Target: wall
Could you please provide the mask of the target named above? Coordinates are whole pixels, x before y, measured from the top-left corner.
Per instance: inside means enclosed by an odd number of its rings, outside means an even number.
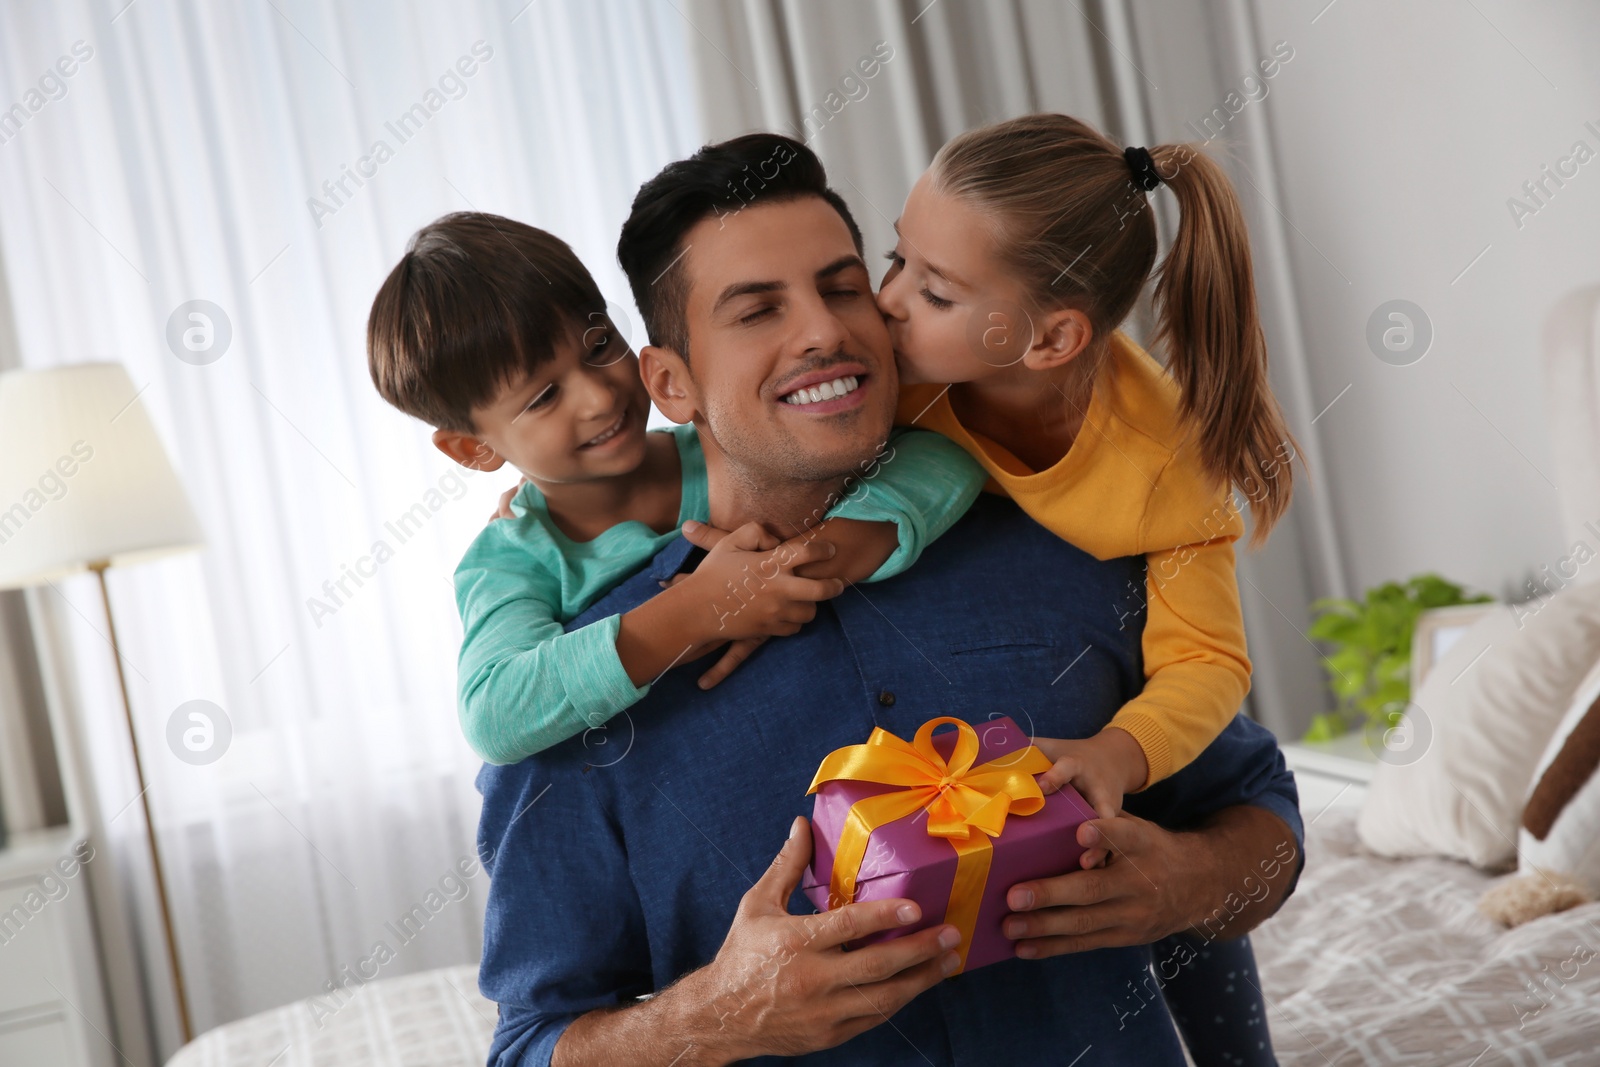
[[[1296,53],[1259,103],[1274,131],[1282,213],[1290,225],[1293,274],[1315,397],[1328,410],[1316,421],[1351,585],[1357,588],[1431,569],[1499,596],[1516,596],[1527,575],[1563,554],[1552,444],[1547,433],[1538,345],[1542,316],[1564,292],[1600,280],[1600,64],[1600,5],[1572,0],[1554,3],[1339,0],[1318,15],[1325,1],[1254,0],[1258,41],[1290,41]],[[1399,297],[1423,308],[1436,331],[1430,351],[1415,364],[1394,367],[1375,358],[1364,339],[1368,317],[1379,304]],[[1547,165],[1554,166],[1581,140],[1597,155],[1518,225],[1507,205]]]

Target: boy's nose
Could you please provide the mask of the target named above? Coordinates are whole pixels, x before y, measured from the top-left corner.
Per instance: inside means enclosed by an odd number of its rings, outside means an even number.
[[[584,386],[581,409],[586,417],[599,417],[614,413],[618,405],[618,391],[602,368],[597,368],[583,376]]]

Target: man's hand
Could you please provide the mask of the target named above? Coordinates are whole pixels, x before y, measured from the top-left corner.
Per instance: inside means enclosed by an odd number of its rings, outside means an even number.
[[[649,999],[625,1008],[593,1011],[572,1022],[558,1042],[552,1062],[559,1067],[582,1067],[620,1063],[715,1067],[762,1055],[795,1056],[836,1046],[885,1021],[916,996],[937,984],[959,965],[959,933],[948,923],[846,953],[843,942],[919,922],[920,907],[905,898],[852,904],[820,914],[795,916],[786,909],[812,853],[809,821],[797,817],[785,844],[760,880],[744,894],[724,942],[713,961]]]
[[[1187,928],[1208,939],[1239,937],[1274,912],[1301,862],[1296,840],[1284,821],[1262,808],[1243,805],[1222,810],[1198,830],[1176,834],[1130,814],[1085,822],[1078,830],[1077,842],[1091,849],[1109,848],[1112,856],[1105,867],[1015,884],[1006,898],[1014,913],[1003,920],[1003,933],[1017,942],[1017,954],[1026,959],[1101,948],[1146,944]]]
[[[793,916],[786,907],[812,854],[812,837],[808,821],[799,817],[780,853],[759,881],[744,896],[723,946],[702,974],[710,980],[699,985],[724,1032],[733,1038],[731,1051],[739,1058],[763,1055],[796,1056],[835,1046],[887,1020],[914,997],[934,986],[959,965],[959,932],[947,924],[846,953],[843,942],[917,922],[922,914],[916,903],[903,898],[847,905],[818,915]]]

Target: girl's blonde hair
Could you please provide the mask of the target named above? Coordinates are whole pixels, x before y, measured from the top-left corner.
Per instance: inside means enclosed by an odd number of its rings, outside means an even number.
[[[1083,121],[1061,114],[1034,114],[971,130],[945,144],[930,167],[934,188],[965,201],[996,222],[996,248],[1002,259],[1027,285],[1027,297],[1041,310],[1075,307],[1091,319],[1094,342],[1079,360],[1090,383],[1107,360],[1110,334],[1131,313],[1156,260],[1157,241],[1154,217],[1121,148]],[[1158,345],[1165,344],[1169,371],[1181,390],[1180,414],[1196,429],[1202,464],[1223,486],[1238,486],[1248,499],[1255,522],[1251,544],[1259,544],[1287,509],[1292,493],[1291,459],[1299,453],[1269,385],[1265,340],[1258,316],[1248,235],[1235,191],[1222,169],[1193,145],[1169,144],[1148,149],[1163,182],[1177,197],[1181,218],[1173,246],[1157,272]]]

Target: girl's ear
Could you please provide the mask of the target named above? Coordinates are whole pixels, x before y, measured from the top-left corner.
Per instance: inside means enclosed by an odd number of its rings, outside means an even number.
[[[1038,321],[1038,332],[1033,346],[1024,358],[1025,365],[1036,370],[1052,369],[1070,362],[1088,348],[1093,338],[1093,328],[1088,316],[1079,309],[1063,308],[1043,315]]]
[[[642,380],[655,406],[672,421],[680,425],[689,423],[698,410],[698,392],[686,361],[673,349],[646,344],[639,352],[639,369]]]
[[[462,466],[479,471],[493,471],[499,469],[506,461],[476,435],[440,429],[433,432],[432,439],[434,444],[443,453]]]

